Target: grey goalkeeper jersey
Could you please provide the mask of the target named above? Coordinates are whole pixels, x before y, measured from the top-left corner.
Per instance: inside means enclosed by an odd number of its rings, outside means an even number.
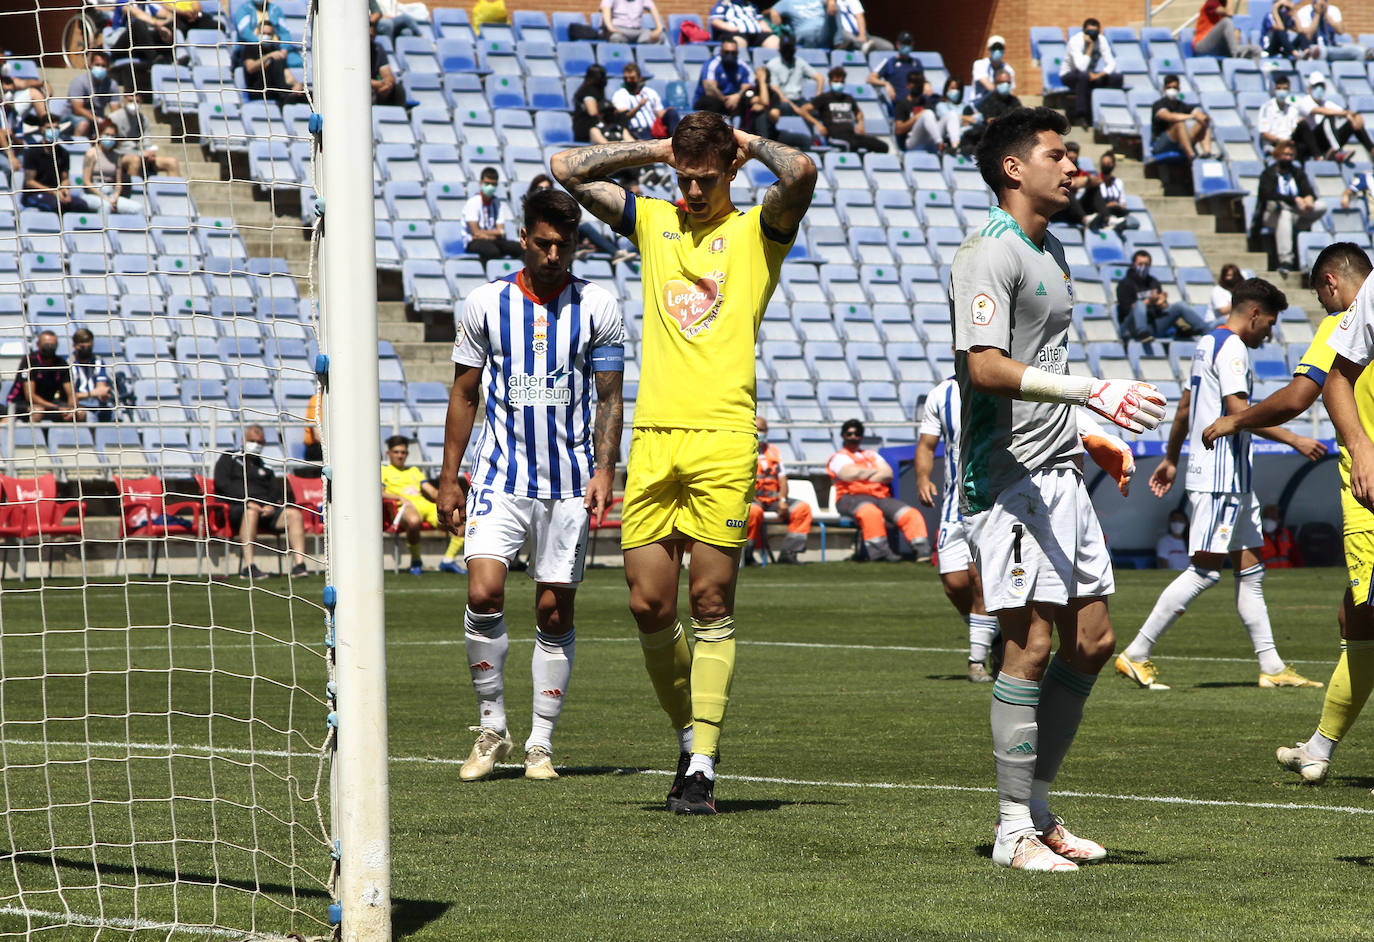
[[[955,351],[955,372],[962,399],[962,419],[959,450],[959,489],[962,513],[970,516],[988,508],[1001,491],[1032,471],[1076,467],[1081,448],[1073,407],[1063,404],[1026,402],[974,391],[968,375],[967,354],[972,347],[998,347],[1016,361],[1057,374],[1068,374],[1067,341],[1073,303],[1073,289],[1061,243],[1047,232],[1043,250],[1033,243],[1010,214],[995,206],[984,229],[963,241],[953,261],[949,291]]]

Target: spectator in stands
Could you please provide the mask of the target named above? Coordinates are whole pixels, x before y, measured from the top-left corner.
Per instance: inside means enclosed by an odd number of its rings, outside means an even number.
[[[1274,234],[1278,271],[1282,277],[1297,269],[1295,246],[1297,228],[1307,229],[1328,210],[1326,204],[1317,198],[1305,172],[1294,163],[1296,150],[1292,142],[1284,141],[1274,148],[1275,162],[1266,167],[1259,177],[1257,203],[1252,228],[1257,230],[1261,222]]]
[[[1008,75],[1012,91],[1015,91],[1015,72],[1012,66],[1005,61],[1005,39],[999,35],[991,35],[986,43],[987,55],[974,61],[971,74],[972,104],[976,104],[994,91],[998,81],[997,76],[999,72],[1004,72]]]
[[[48,113],[42,126],[42,143],[29,144],[23,151],[23,167],[24,180],[20,202],[22,206],[63,214],[68,211],[93,212],[99,206],[84,194],[72,189],[70,181],[70,156],[65,147],[58,143],[57,118]]]
[[[168,8],[169,4],[131,0],[121,0],[114,5],[113,31],[111,47],[120,50],[128,50],[132,58],[155,64],[172,63],[172,50],[176,37],[176,19],[174,11]]]
[[[264,428],[255,424],[244,428],[242,450],[237,453],[221,453],[213,471],[214,496],[227,503],[231,528],[239,533],[241,552],[241,577],[254,580],[267,577],[254,563],[256,538],[259,531],[278,533],[285,529],[289,547],[296,561],[290,573],[294,577],[305,576],[303,517],[299,507],[287,506],[286,482],[265,465],[261,455],[265,442]]]
[[[1216,56],[1224,58],[1257,58],[1263,53],[1258,46],[1245,43],[1227,7],[1228,0],[1204,0],[1196,21],[1193,42],[1193,55],[1198,56]]]
[[[774,33],[769,20],[761,15],[755,5],[741,0],[719,0],[711,8],[707,18],[713,40],[720,41],[730,37],[742,42],[748,47],[779,48],[780,36]]]
[[[1167,531],[1159,537],[1156,547],[1156,568],[1179,571],[1186,569],[1191,563],[1187,545],[1188,516],[1180,509],[1175,509],[1169,513]]]
[[[1326,79],[1323,73],[1314,71],[1307,77],[1308,94],[1297,100],[1296,107],[1308,128],[1313,132],[1315,146],[1324,148],[1325,160],[1347,161],[1350,156],[1341,149],[1352,136],[1356,137],[1365,148],[1370,159],[1374,161],[1374,141],[1366,130],[1364,118],[1358,112],[1345,108],[1339,100],[1327,98]]]
[[[373,105],[407,107],[408,103],[404,85],[400,82],[391,66],[388,54],[385,48],[376,38],[376,26],[369,24],[370,46],[370,80]],[[289,66],[293,53],[289,53],[284,63]],[[276,35],[280,37],[279,31]]]
[[[398,0],[369,0],[369,21],[375,29],[375,35],[382,36],[393,39],[398,36],[408,34],[419,37],[424,36],[418,22],[404,10]]]
[[[1098,184],[1098,175],[1090,165],[1085,168],[1080,158],[1081,153],[1080,144],[1071,140],[1065,142],[1066,156],[1072,161],[1076,168],[1071,177],[1071,196],[1069,205],[1051,218],[1051,222],[1058,222],[1081,227],[1085,225],[1086,217],[1082,205],[1083,196],[1087,189]]]
[[[1116,288],[1119,326],[1123,339],[1147,342],[1156,337],[1174,336],[1180,338],[1202,335],[1211,329],[1211,324],[1190,306],[1180,301],[1170,304],[1161,283],[1150,272],[1152,257],[1146,250],[1137,250],[1132,257],[1132,267],[1118,283]],[[1181,319],[1188,325],[1186,330],[1176,330],[1176,323]]]
[[[1275,0],[1270,12],[1265,15],[1261,24],[1261,43],[1265,56],[1300,60],[1317,57],[1319,52],[1307,36],[1298,31],[1291,0]]]
[[[1217,285],[1212,290],[1209,300],[1209,310],[1212,316],[1219,320],[1223,320],[1230,314],[1232,303],[1231,295],[1233,290],[1243,279],[1240,269],[1235,263],[1226,263],[1221,268]]]
[[[1281,509],[1276,505],[1270,504],[1263,506],[1261,514],[1261,526],[1263,534],[1263,544],[1261,550],[1261,561],[1267,569],[1299,568],[1304,566],[1303,558],[1292,531],[1283,525]]]
[[[810,63],[796,55],[796,42],[790,37],[785,37],[779,48],[779,54],[755,72],[761,109],[755,117],[754,132],[764,137],[777,139],[777,125],[782,116],[800,116],[812,126],[816,137],[825,136],[825,127],[815,116],[802,109],[806,101],[805,82],[813,80],[816,84],[816,96],[826,92],[826,80]],[[809,135],[803,141],[784,140],[791,146],[805,148],[810,146],[811,140]]]
[[[205,11],[200,0],[173,0],[169,2],[163,1],[162,6],[170,9],[173,16],[173,26],[183,41],[188,31],[194,29],[219,29],[215,17]]]
[[[921,75],[919,85],[925,94],[929,94],[921,63],[913,57],[914,39],[910,31],[902,31],[897,38],[897,54],[889,58],[877,69],[871,72],[867,79],[867,83],[880,89],[880,95],[890,111],[903,91],[909,88],[908,75],[913,72]]]
[[[621,140],[623,130],[607,98],[607,74],[604,66],[594,63],[587,68],[582,81],[574,93],[574,109],[572,117],[574,141],[601,144],[613,139]]]
[[[278,42],[273,25],[266,21],[259,30],[259,42],[255,44],[242,44],[236,47],[236,55],[245,73],[247,86],[245,90],[249,97],[276,102],[281,105],[306,101],[304,86],[286,64],[289,54]],[[373,81],[374,99],[378,93],[377,81]],[[376,50],[380,46],[374,40],[372,49]],[[389,65],[384,65],[384,69],[390,71]]]
[[[1371,58],[1371,51],[1356,42],[1341,43],[1340,38],[1345,35],[1341,10],[1326,0],[1312,0],[1309,4],[1298,9],[1295,15],[1297,31],[1308,39],[1317,51],[1315,58],[1322,58],[1329,61],[1346,60],[1360,60]]]
[[[1117,64],[1107,39],[1102,35],[1100,22],[1095,18],[1089,18],[1084,21],[1081,31],[1069,38],[1060,71],[1060,79],[1074,93],[1074,102],[1069,111],[1068,117],[1071,124],[1081,121],[1085,129],[1092,126],[1092,93],[1095,88],[1122,88],[1123,80],[1117,69]]]
[[[665,29],[664,21],[653,0],[602,0],[600,7],[603,37],[611,42],[622,43],[659,43]],[[654,24],[651,29],[643,29],[642,18],[645,14],[650,15]]]
[[[837,0],[777,0],[766,12],[775,28],[786,25],[798,45],[803,47],[829,50],[833,46],[837,33],[836,19],[838,10]]]
[[[125,94],[121,107],[110,111],[109,116],[113,124],[116,140],[115,153],[125,165],[125,178],[135,176],[150,177],[160,172],[175,175],[180,175],[180,164],[175,156],[159,154],[158,145],[150,143],[147,133],[147,127],[139,107],[137,94]]]
[[[881,138],[865,133],[864,116],[854,97],[842,91],[845,75],[843,67],[836,66],[829,70],[830,88],[802,107],[814,118],[818,118],[825,128],[825,137],[830,144],[843,143],[849,150],[888,153],[889,145]]]
[[[872,51],[891,51],[896,48],[890,40],[869,34],[865,11],[860,0],[837,0],[838,34],[836,48],[846,50],[859,50],[865,55]]]
[[[717,54],[702,66],[693,106],[695,110],[705,110],[736,117],[747,115],[750,111],[755,92],[751,74],[747,66],[739,62],[739,43],[733,39],[726,39],[721,42]]]
[[[939,153],[952,152],[958,149],[962,134],[977,121],[977,113],[973,107],[962,100],[963,88],[958,79],[950,76],[946,81],[942,94],[933,107],[928,106],[916,85],[909,86],[907,96],[897,101],[894,107],[894,131],[899,142],[903,143],[905,149],[916,149]],[[924,77],[919,73],[908,73],[908,81],[924,84]]]
[[[465,251],[479,256],[484,265],[491,260],[499,258],[520,258],[523,251],[519,242],[506,237],[506,223],[511,222],[513,218],[507,205],[497,194],[500,178],[496,167],[484,167],[479,176],[480,192],[469,198],[464,207],[464,218],[469,230],[469,239]]]
[[[1098,230],[1110,225],[1117,234],[1121,235],[1127,230],[1140,228],[1140,221],[1132,216],[1125,202],[1124,183],[1114,174],[1116,158],[1112,151],[1108,151],[1100,159],[1096,184],[1086,189],[1082,198],[1082,205],[1086,216],[1090,216],[1086,225],[1093,230]]]
[[[120,101],[120,89],[109,74],[110,55],[105,49],[93,49],[87,55],[89,68],[78,72],[69,83],[68,96],[73,122],[72,134],[88,138],[93,137],[100,118],[104,116],[109,106]]]
[[[129,185],[129,175],[126,171],[138,162],[119,159],[115,151],[117,142],[114,122],[109,118],[102,118],[99,123],[97,142],[86,151],[82,169],[83,185],[89,199],[102,201],[115,213],[141,214],[145,211],[142,203],[126,195]]]
[[[645,84],[639,64],[629,61],[624,65],[622,86],[613,94],[610,104],[617,116],[618,122],[624,125],[631,137],[641,140],[649,140],[658,137],[671,137],[679,119],[678,110],[665,108],[661,97],[656,90]],[[655,133],[656,127],[663,133]]]
[[[8,176],[11,181],[10,190],[19,190],[15,177],[22,171],[21,149],[15,146],[15,137],[4,123],[0,120],[0,151],[4,152],[6,159],[5,163],[0,163],[0,169],[7,169]]]
[[[1008,67],[996,71],[994,89],[988,94],[983,96],[975,107],[982,120],[990,122],[1012,111],[1022,107],[1019,98],[1012,93],[1012,77]]]
[[[1374,197],[1374,175],[1369,172],[1358,172],[1353,174],[1341,197],[1340,203],[1343,210],[1351,209],[1352,196],[1359,196],[1364,209],[1366,224],[1374,217],[1374,205],[1370,205]]]
[[[753,548],[763,548],[767,513],[775,513],[777,522],[786,524],[788,532],[776,561],[780,564],[795,564],[800,562],[799,556],[805,550],[812,523],[812,510],[805,502],[788,500],[788,478],[778,448],[767,440],[768,424],[765,418],[758,416],[755,423],[758,430],[759,452],[757,465],[755,501],[749,507],[747,519],[747,534],[748,542],[745,557],[745,565],[755,564]]]
[[[75,406],[87,406],[97,421],[113,421],[115,402],[114,384],[104,360],[94,354],[94,334],[85,327],[76,329],[72,336],[71,378],[74,396],[72,401]]]
[[[85,413],[77,408],[70,367],[66,358],[58,354],[58,338],[55,332],[45,329],[38,335],[36,347],[25,355],[16,368],[16,377],[7,398],[16,418],[28,418],[32,421],[85,421]]]
[[[1152,118],[1152,152],[1157,154],[1176,146],[1190,163],[1198,154],[1204,158],[1212,158],[1211,120],[1202,107],[1192,107],[1182,102],[1179,76],[1171,73],[1163,77],[1163,96],[1151,106]]]
[[[842,427],[842,448],[827,461],[827,470],[835,489],[836,498],[835,508],[840,514],[854,518],[859,528],[870,561],[898,561],[899,557],[888,544],[886,521],[895,524],[901,531],[919,559],[931,556],[926,525],[920,512],[892,496],[893,469],[876,451],[861,448],[865,425],[858,419],[849,419]]]
[[[15,134],[21,137],[30,131],[40,133],[49,113],[48,101],[51,96],[51,90],[38,71],[36,65],[29,60],[9,59],[0,66],[0,89],[3,93],[4,111],[9,112],[8,121],[0,120],[0,124],[9,124]]]
[[[1278,143],[1291,140],[1301,143],[1300,137],[1310,142],[1315,141],[1315,135],[1305,124],[1290,92],[1290,81],[1286,73],[1278,72],[1274,74],[1272,95],[1259,109],[1257,123],[1264,152],[1270,154]]]
[[[293,69],[302,69],[304,64],[297,41],[286,27],[284,13],[280,5],[272,0],[245,0],[234,9],[233,24],[237,41],[242,44],[255,44],[258,40],[258,33],[263,23],[271,22],[278,42],[285,44],[289,51],[286,65]]]

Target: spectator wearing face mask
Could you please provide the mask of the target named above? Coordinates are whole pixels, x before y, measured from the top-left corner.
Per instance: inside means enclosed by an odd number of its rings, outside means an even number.
[[[1292,0],[1275,0],[1271,9],[1263,18],[1260,29],[1262,47],[1265,55],[1274,58],[1286,58],[1294,61],[1318,57],[1320,52],[1308,37],[1298,30]]]
[[[291,35],[285,24],[285,14],[280,5],[272,0],[245,0],[234,9],[233,22],[235,37],[240,44],[257,44],[259,31],[264,23],[270,22],[273,26],[277,41],[285,44],[288,49],[287,66],[293,69],[303,69],[304,63],[300,50],[300,42]]]
[[[1169,514],[1166,532],[1159,537],[1156,546],[1156,561],[1155,568],[1167,570],[1182,571],[1191,564],[1187,543],[1188,517],[1182,510],[1175,509]]]
[[[773,32],[769,20],[761,15],[754,4],[737,0],[719,0],[711,8],[708,15],[708,22],[713,40],[722,42],[728,38],[733,38],[751,48],[756,47],[775,49],[780,46],[780,37]]]
[[[1084,20],[1082,30],[1069,38],[1060,71],[1060,79],[1074,94],[1074,102],[1068,115],[1071,124],[1081,122],[1085,128],[1092,125],[1092,93],[1095,88],[1123,88],[1123,80],[1117,69],[1117,64],[1108,41],[1102,34],[1100,22],[1095,17]]]
[[[243,44],[237,47],[240,63],[244,69],[247,86],[245,90],[250,97],[284,104],[307,101],[303,85],[287,65],[288,51],[281,47],[272,24],[266,21],[259,30],[259,42],[255,44]]]
[[[113,124],[116,141],[115,152],[124,163],[126,177],[138,176],[149,177],[159,172],[174,175],[180,175],[180,166],[177,158],[170,155],[160,155],[158,146],[149,141],[147,129],[135,94],[124,95],[122,107],[111,111],[109,116]]]
[[[1069,205],[1051,218],[1051,222],[1059,222],[1081,227],[1085,225],[1086,218],[1082,205],[1082,198],[1087,189],[1096,185],[1098,177],[1091,165],[1085,168],[1080,158],[1081,151],[1080,146],[1076,141],[1065,141],[1066,156],[1077,167],[1071,176],[1071,191]]]
[[[125,170],[129,163],[119,160],[115,153],[116,141],[114,123],[108,117],[99,122],[97,141],[87,151],[83,161],[82,175],[84,188],[90,199],[103,201],[114,213],[142,214],[145,210],[143,204],[127,195],[129,180]]]
[[[645,84],[639,65],[633,61],[624,65],[622,86],[613,94],[610,104],[632,137],[641,140],[655,139],[655,125],[659,126],[666,136],[670,137],[678,122],[678,110],[665,108],[661,98],[656,90]]]
[[[1232,305],[1231,291],[1244,279],[1238,266],[1233,263],[1226,263],[1221,268],[1217,285],[1212,290],[1209,300],[1209,310],[1214,317],[1222,319],[1230,315]]]
[[[213,475],[215,496],[228,504],[230,527],[239,533],[242,561],[241,577],[255,580],[265,578],[266,574],[255,565],[254,560],[257,533],[261,530],[272,533],[286,532],[289,546],[295,561],[290,575],[297,577],[305,575],[303,516],[297,506],[288,506],[285,481],[263,462],[262,454],[265,442],[264,429],[259,425],[250,425],[244,428],[242,450],[237,453],[222,453],[215,464]]]
[[[1164,77],[1163,96],[1151,106],[1152,118],[1152,151],[1157,154],[1175,147],[1182,150],[1185,158],[1190,162],[1197,156],[1210,159],[1213,155],[1210,118],[1201,107],[1192,107],[1182,102],[1179,75],[1167,73]]]
[[[827,462],[827,471],[835,488],[835,509],[841,514],[852,517],[859,527],[869,561],[898,561],[900,557],[890,549],[887,534],[887,523],[892,523],[900,529],[919,559],[930,557],[930,547],[926,525],[921,513],[892,495],[893,470],[877,451],[862,448],[864,425],[859,419],[850,419],[841,426],[842,446]]]
[[[1098,230],[1110,225],[1119,236],[1129,229],[1139,229],[1140,221],[1132,216],[1125,203],[1124,183],[1114,174],[1116,158],[1113,152],[1107,151],[1099,161],[1097,183],[1085,190],[1082,200],[1085,215],[1090,217],[1087,224],[1090,229]]]
[[[837,0],[778,0],[765,12],[776,28],[785,24],[789,27],[798,45],[802,47],[828,50],[833,46],[837,28],[836,20],[838,9]]]
[[[999,72],[1005,72],[1008,77],[1011,92],[1015,90],[1016,85],[1015,72],[1012,66],[1005,61],[1006,41],[1001,35],[991,35],[986,43],[987,55],[974,61],[971,74],[972,104],[976,104],[994,91],[998,81],[997,76]]]
[[[1312,131],[1316,146],[1323,149],[1325,159],[1344,162],[1351,156],[1341,149],[1352,136],[1356,137],[1365,148],[1370,159],[1374,161],[1374,141],[1367,132],[1364,119],[1358,112],[1345,108],[1339,98],[1327,94],[1326,78],[1322,72],[1313,71],[1307,78],[1308,93],[1297,100],[1296,107],[1308,128]]]
[[[71,374],[75,405],[88,407],[98,421],[112,421],[115,402],[114,385],[104,360],[94,354],[94,335],[88,328],[78,328],[72,336]]]
[[[858,50],[866,55],[872,51],[891,51],[896,48],[891,41],[869,33],[865,11],[860,0],[837,0],[837,10],[839,33],[836,48],[846,50]]]
[[[977,113],[972,106],[963,102],[963,89],[958,79],[951,77],[946,81],[942,95],[933,107],[926,105],[918,89],[910,88],[908,96],[896,102],[894,110],[894,129],[898,140],[903,143],[905,149],[916,149],[940,153],[957,150],[963,132],[977,121]],[[918,73],[912,73],[910,77],[917,77]]]
[[[1370,58],[1370,50],[1356,42],[1341,42],[1342,37],[1349,38],[1343,27],[1343,16],[1340,8],[1324,0],[1313,0],[1295,11],[1296,30],[1310,41],[1319,54],[1315,57],[1331,61],[1358,61]]]
[[[85,412],[77,409],[70,368],[66,358],[58,354],[58,337],[52,330],[45,330],[39,334],[35,348],[24,356],[17,368],[15,381],[8,394],[8,402],[17,418],[28,418],[34,421],[85,421]]]
[[[1264,538],[1261,550],[1261,561],[1268,570],[1304,567],[1304,561],[1293,534],[1290,529],[1282,525],[1282,512],[1277,505],[1270,504],[1263,507],[1261,515],[1261,525]]]
[[[740,116],[749,113],[755,92],[752,74],[747,67],[739,61],[739,47],[737,41],[728,38],[721,43],[717,55],[702,65],[694,103],[694,110],[704,110],[730,116]]]
[[[1244,42],[1227,7],[1228,0],[1205,0],[1198,14],[1195,26],[1193,52],[1194,56],[1216,56],[1226,58],[1257,58],[1262,54],[1260,48]]]
[[[996,72],[994,85],[991,91],[982,97],[975,107],[984,121],[989,123],[1022,106],[1020,100],[1012,92],[1013,85],[1010,70],[1003,67]]]
[[[1315,137],[1302,119],[1302,115],[1295,105],[1293,97],[1290,92],[1290,80],[1285,74],[1279,73],[1274,76],[1272,95],[1259,109],[1257,123],[1263,148],[1266,154],[1271,154],[1275,146],[1283,141],[1294,141],[1301,146],[1303,142],[1300,138],[1305,136],[1309,142],[1315,141]]]
[[[803,106],[811,118],[817,119],[824,125],[826,138],[831,145],[841,141],[849,150],[885,153],[890,149],[887,142],[875,136],[866,133],[863,114],[855,98],[842,90],[845,76],[844,68],[836,66],[829,71],[830,88]]]
[[[755,117],[754,133],[773,139],[784,139],[778,137],[777,125],[782,116],[800,116],[810,124],[816,137],[825,136],[825,125],[801,106],[807,101],[805,85],[809,81],[814,82],[816,96],[826,91],[826,80],[810,63],[796,55],[796,43],[788,36],[781,43],[778,55],[755,70],[759,102],[763,107]],[[783,140],[791,146],[806,148],[812,144],[808,136],[805,140]]]
[[[513,220],[507,204],[497,194],[499,174],[495,167],[485,167],[479,175],[480,192],[469,198],[464,207],[464,218],[469,230],[469,240],[464,251],[478,255],[484,264],[496,258],[520,258],[523,251],[519,242],[505,237],[505,225]]]
[[[96,126],[109,107],[120,100],[121,90],[109,74],[110,55],[104,49],[93,49],[87,55],[88,69],[77,73],[69,84],[68,93],[73,124],[72,131],[76,136],[93,137]]]
[[[1157,337],[1175,336],[1180,338],[1204,334],[1211,329],[1211,324],[1190,305],[1180,302],[1170,304],[1161,283],[1150,272],[1151,254],[1141,249],[1133,255],[1132,266],[1118,283],[1116,288],[1119,328],[1123,339],[1147,342]],[[1176,330],[1176,325],[1179,320],[1185,321],[1187,328]]]
[[[94,212],[99,206],[79,190],[73,190],[70,179],[70,155],[58,141],[57,118],[49,113],[41,126],[42,142],[28,145],[23,154],[23,172],[24,180],[20,202],[22,206],[57,213],[64,213],[69,211]]]
[[[908,78],[913,72],[921,75],[918,86],[925,86],[924,76],[922,64],[913,57],[914,39],[910,31],[902,31],[897,38],[897,54],[887,59],[867,77],[867,83],[880,89],[880,95],[890,110],[900,96],[905,93],[909,85]]]
[[[1284,276],[1298,268],[1295,250],[1296,231],[1307,229],[1327,211],[1326,203],[1318,199],[1305,172],[1294,163],[1296,150],[1292,142],[1281,142],[1274,150],[1275,162],[1264,169],[1259,178],[1255,218],[1251,226],[1257,229],[1261,221],[1273,234],[1276,247],[1278,272]]]

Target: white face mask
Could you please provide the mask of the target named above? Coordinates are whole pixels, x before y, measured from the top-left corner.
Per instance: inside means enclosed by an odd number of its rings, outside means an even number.
[[[250,441],[244,443],[243,450],[246,455],[260,455],[263,449],[263,443],[258,441]]]
[[[1186,526],[1183,522],[1175,521],[1169,523],[1169,532],[1175,536],[1180,536],[1184,533]]]
[[[1174,87],[1169,87],[1164,90],[1164,96],[1172,101],[1178,100],[1180,96],[1180,92],[1178,88]]]
[[[1271,535],[1277,531],[1278,527],[1278,522],[1272,518],[1267,518],[1262,521],[1262,526],[1263,532],[1267,535]]]
[[[1311,89],[1311,97],[1314,102],[1320,103],[1324,100],[1325,94],[1323,86],[1317,86]]]
[[[125,103],[124,107],[126,111],[132,114],[138,112],[138,103],[130,101]]]

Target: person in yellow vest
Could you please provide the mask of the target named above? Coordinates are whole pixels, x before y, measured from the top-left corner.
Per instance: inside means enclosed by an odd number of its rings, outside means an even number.
[[[788,479],[777,447],[767,442],[768,423],[764,417],[758,416],[756,420],[759,448],[754,501],[749,507],[746,530],[749,547],[763,547],[765,514],[774,512],[778,521],[787,525],[788,533],[776,561],[780,564],[799,564],[799,554],[805,550],[812,523],[811,507],[803,501],[788,501]],[[754,564],[752,549],[747,552],[745,559],[746,565]]]
[[[878,453],[861,447],[865,427],[859,419],[849,419],[841,428],[843,447],[832,456],[827,464],[827,470],[835,486],[837,512],[856,519],[870,561],[897,561],[901,558],[889,547],[886,523],[892,522],[899,528],[919,559],[931,557],[926,524],[920,512],[892,496],[893,469]]]

